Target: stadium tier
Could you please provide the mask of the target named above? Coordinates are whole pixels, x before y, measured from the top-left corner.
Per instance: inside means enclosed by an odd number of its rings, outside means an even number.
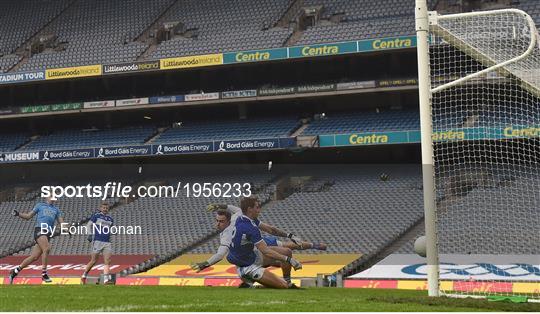
[[[84,65],[130,62],[141,58],[152,59],[219,52],[284,47],[294,31],[292,27],[274,27],[295,1],[288,0],[270,1],[241,0],[232,5],[219,1],[182,1],[164,0],[147,2],[139,0],[121,1],[101,1],[93,0],[59,1],[51,0],[38,3],[44,8],[28,10],[28,6],[35,5],[33,1],[5,1],[3,12],[19,12],[10,16],[14,23],[4,23],[5,27],[11,27],[1,32],[9,35],[0,46],[5,55],[11,53],[36,34],[56,36],[56,46],[31,56],[21,64],[17,71]],[[305,1],[304,6],[324,5],[324,18],[329,19],[332,15],[345,13],[345,19],[340,23],[324,23],[310,27],[300,35],[299,44],[370,38],[412,34],[413,19],[411,10],[405,9],[410,5],[402,1],[388,0],[376,3],[357,1],[314,1]],[[158,20],[165,22],[181,22],[185,30],[196,30],[196,37],[176,36],[157,45],[151,54],[143,56],[149,45],[137,39]],[[21,60],[20,56],[11,55],[0,58],[0,70],[7,71]],[[24,14],[32,14],[39,11],[38,17],[27,18]],[[297,7],[294,17],[298,17],[300,11]],[[13,26],[21,31],[12,32]]]
[[[414,34],[414,0],[384,0],[379,1],[315,0],[304,1],[282,0],[270,0],[260,1],[246,0],[236,1],[233,6],[228,2],[210,0],[198,1],[161,0],[153,1],[132,0],[123,1],[76,0],[18,1],[9,0],[2,2],[0,10],[4,15],[0,16],[4,22],[0,33],[5,34],[0,42],[0,71],[5,72],[15,67],[14,72],[96,64],[107,64],[221,52],[283,47],[297,44],[301,45],[397,36]],[[304,8],[321,7],[320,19],[303,29],[297,28],[298,20]],[[181,26],[168,40],[152,42],[156,37],[157,31],[165,22]],[[521,0],[517,7],[527,10],[537,21],[540,14],[540,4],[533,0]],[[33,51],[29,56],[27,51],[34,36],[53,42],[40,51]],[[432,7],[437,1],[430,1]]]
[[[57,41],[60,45],[57,49],[53,49],[34,55],[19,70],[30,70],[39,69],[93,64],[118,63],[134,61],[149,47],[143,43],[134,41],[161,13],[171,2],[171,0],[145,1],[141,0],[113,1],[81,0],[79,1],[72,1],[71,5],[57,18],[42,31],[43,34],[53,34],[57,37]]]
[[[164,258],[202,241],[206,238],[215,234],[213,217],[205,208],[211,203],[229,203],[238,204],[239,198],[193,197],[180,197],[138,198],[127,203],[119,198],[109,198],[107,202],[113,205],[111,214],[117,225],[140,226],[143,232],[139,235],[127,234],[114,235],[113,241],[115,254],[128,254],[134,255],[149,254]],[[245,182],[252,184],[252,189],[264,204],[271,198],[267,186],[273,177],[271,173],[258,174],[232,175],[226,176],[184,177],[180,179],[182,184],[200,182]],[[66,221],[71,222],[79,222],[88,219],[99,207],[101,200],[94,198],[65,198],[58,201],[57,205],[64,212]],[[13,222],[0,231],[0,235],[4,235],[2,244],[6,251],[13,250],[23,245],[28,246],[33,243],[28,242],[33,227],[33,223],[10,217]],[[55,243],[51,252],[52,255],[82,255],[88,252],[89,246],[84,235],[75,235],[71,237],[65,236],[59,236],[54,239]],[[7,211],[14,209],[24,212],[30,210],[40,198],[36,197],[33,201],[21,202],[6,202],[0,203],[1,208]],[[167,183],[173,186],[178,184],[179,178],[158,178],[151,180],[155,182]],[[31,248],[20,251],[17,255],[29,255]],[[105,184],[105,182],[91,182],[95,184]]]
[[[513,171],[509,168],[495,173],[491,173],[486,181],[490,181],[490,185],[479,185],[464,187],[456,187],[449,189],[447,197],[439,197],[439,204],[443,208],[437,218],[442,226],[438,233],[439,241],[439,253],[444,254],[467,254],[536,255],[540,250],[540,243],[538,239],[538,226],[540,222],[537,213],[540,201],[537,197],[526,199],[509,199],[503,196],[505,191],[512,190],[517,191],[526,185],[535,186],[540,183],[540,174],[524,168]],[[423,229],[418,235],[393,253],[410,254],[414,253],[414,242],[416,238],[424,234]],[[481,217],[493,216],[489,224],[479,224],[469,218],[471,213],[470,208],[474,208],[475,214]],[[518,244],[508,245],[508,238],[514,238],[518,236],[520,240]],[[515,211],[509,211],[508,208],[520,208]],[[474,242],[469,241],[470,238],[475,238]]]
[[[72,1],[68,0],[36,1],[30,0],[6,0],[0,2],[0,19],[2,22],[0,29],[0,56],[11,54],[19,47],[38,32],[51,21],[57,17]]]
[[[272,48],[283,47],[286,41],[292,34],[292,30],[285,28],[272,28],[289,7],[291,0],[271,0],[257,1],[243,0],[235,2],[233,6],[226,2],[209,0],[198,1],[194,0],[179,1],[164,18],[165,21],[177,21],[183,23],[186,29],[197,29],[197,36],[192,38],[178,37],[160,44],[155,52],[151,55],[150,59],[155,59],[187,55],[191,55],[262,48]]]
[[[362,39],[371,38],[379,38],[410,35],[414,33],[414,20],[410,17],[392,17],[394,18],[376,19],[346,22],[334,24],[317,25],[309,28],[304,32],[297,44],[302,45],[326,42],[337,42],[348,41],[360,38]]]
[[[322,118],[314,119],[302,133],[304,135],[315,135],[360,132],[389,131],[404,130],[417,130],[420,128],[419,113],[415,111],[385,111],[380,113],[374,112],[364,112],[328,114]]]
[[[0,137],[0,152],[4,152],[13,151],[22,145],[27,141],[29,140],[27,134],[23,133],[8,133],[6,134],[2,134]]]
[[[275,175],[270,172],[258,174],[229,175],[182,178],[182,182],[250,182],[264,206],[261,220],[293,232],[310,241],[327,243],[329,247],[327,253],[371,255],[398,238],[411,226],[423,217],[421,179],[418,166],[353,166],[345,168],[309,169],[286,174],[291,177],[310,177],[303,187],[282,200],[272,201],[275,196]],[[110,199],[109,203],[114,204],[111,214],[117,225],[127,224],[142,226],[143,235],[114,235],[113,240],[115,254],[149,254],[157,257],[140,267],[146,268],[163,263],[182,252],[197,253],[213,253],[219,245],[219,238],[213,228],[214,220],[212,215],[206,211],[206,206],[213,202],[237,204],[238,198],[210,198],[163,197],[159,198],[140,198],[126,204],[121,199]],[[31,252],[33,223],[10,217],[10,223],[1,227],[3,254],[27,255]],[[89,218],[99,205],[100,199],[60,199],[58,206],[65,214],[66,221],[79,222]],[[51,255],[85,255],[89,248],[84,235],[54,237]],[[7,211],[14,209],[27,212],[39,198],[30,201],[18,202],[3,202],[0,206]],[[152,181],[173,184],[178,183],[178,178],[160,178]],[[389,180],[383,181],[379,178],[382,171],[389,175]],[[302,253],[312,254],[318,251],[308,250]]]
[[[0,137],[0,151],[8,152],[20,147],[17,151],[50,150],[146,144],[160,144],[189,143],[209,141],[259,139],[288,137],[301,127],[302,123],[300,119],[290,116],[258,118],[240,120],[224,120],[184,121],[180,125],[171,123],[172,127],[165,128],[161,134],[157,127],[147,126],[129,127],[112,129],[78,130],[62,130],[54,131],[48,135],[40,135],[31,140],[23,134],[12,134]],[[318,118],[310,120],[306,129],[302,131],[301,135],[315,135],[357,132],[375,132],[413,130],[419,130],[419,122],[418,111],[383,111],[379,113],[366,111],[358,112],[328,113],[323,120]]]
[[[152,142],[156,144],[175,143],[183,143],[230,139],[248,139],[288,137],[299,125],[299,120],[292,117],[284,117],[280,118],[273,118],[223,121],[185,122],[179,127],[170,128]]]
[[[312,177],[311,182],[283,200],[272,202],[262,209],[261,220],[288,230],[292,230],[306,240],[328,243],[328,253],[357,253],[370,255],[396,239],[406,230],[423,217],[422,196],[420,169],[415,166],[376,166],[352,167],[338,167],[322,170],[307,171],[297,175]],[[192,250],[191,253],[212,253],[219,244],[218,238]],[[387,182],[380,179],[380,173],[387,173],[390,178]],[[304,251],[310,253],[315,251]]]
[[[21,150],[41,150],[64,149],[107,146],[122,145],[133,145],[142,144],[156,132],[155,128],[151,127],[144,127],[130,127],[106,130],[85,130],[87,131],[71,130],[59,131],[49,135],[39,137],[31,142]]]

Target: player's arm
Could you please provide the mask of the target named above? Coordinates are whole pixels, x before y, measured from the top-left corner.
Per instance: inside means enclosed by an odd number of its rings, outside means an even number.
[[[92,214],[86,225],[87,239],[88,242],[92,242],[93,241],[94,229],[94,225],[97,220],[95,214]]]
[[[302,266],[300,262],[291,257],[283,255],[275,251],[268,247],[265,241],[261,239],[259,242],[255,243],[255,245],[260,252],[264,255],[270,258],[280,261],[288,263],[296,270],[298,270],[302,268]]]
[[[289,233],[276,227],[277,226],[270,225],[266,223],[261,222],[259,225],[259,228],[264,231],[272,235],[280,237],[286,237],[290,239],[294,243],[298,245],[302,245],[302,240],[297,236],[292,233]]]
[[[33,210],[29,212],[20,212],[16,210],[13,210],[12,213],[13,216],[23,218],[21,219],[28,220],[35,216],[36,212],[36,211]]]
[[[229,252],[229,248],[227,247],[228,246],[220,245],[216,253],[207,260],[203,262],[197,263],[193,263],[190,265],[192,269],[196,271],[197,273],[217,263],[223,259]]]
[[[231,205],[227,205],[227,210],[233,215],[237,214],[241,214],[242,212],[241,208],[240,208],[236,206]]]

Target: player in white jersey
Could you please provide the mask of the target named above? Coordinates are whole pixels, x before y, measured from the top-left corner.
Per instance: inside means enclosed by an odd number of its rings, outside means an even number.
[[[229,249],[232,241],[234,228],[236,221],[242,214],[241,209],[235,206],[222,204],[211,204],[207,207],[209,211],[216,211],[216,229],[220,230],[220,245],[217,252],[207,260],[199,263],[195,263],[191,265],[193,269],[199,272],[206,268],[219,262],[229,253]],[[275,251],[286,256],[292,257],[292,249],[308,249],[310,248],[322,250],[326,250],[326,245],[307,242],[301,240],[293,234],[284,232],[276,227],[263,223],[259,224],[260,229],[273,235],[282,237],[286,237],[291,240],[283,242],[278,240],[274,237],[262,237],[268,246]],[[290,284],[290,274],[291,268],[290,264],[282,263],[265,258],[262,262],[264,267],[273,266],[282,267],[284,280]],[[245,287],[251,283],[241,284],[241,287]]]

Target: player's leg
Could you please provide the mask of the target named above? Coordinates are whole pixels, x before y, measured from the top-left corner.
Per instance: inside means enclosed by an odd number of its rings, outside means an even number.
[[[262,274],[259,278],[254,280],[266,287],[280,289],[285,289],[289,288],[289,284],[282,278],[279,277],[271,272],[267,269],[262,268]]]
[[[111,282],[110,277],[110,267],[111,257],[112,253],[110,247],[110,243],[108,246],[103,249],[104,264],[104,273],[103,271],[104,277],[104,284],[107,284]]]
[[[287,283],[289,286],[291,283],[291,265],[288,263],[281,262],[270,258],[264,255],[263,260],[263,267],[273,266],[277,267],[281,267],[283,274],[283,278]],[[269,248],[277,252],[282,255],[289,256],[287,257],[292,257],[292,253],[291,249],[284,247],[274,246]]]
[[[82,276],[81,277],[81,282],[82,284],[86,284],[86,280],[89,272],[90,272],[92,268],[96,263],[98,259],[99,255],[99,252],[92,252],[90,261],[88,262],[85,268],[85,270]]]
[[[9,276],[10,284],[12,284],[15,277],[19,274],[21,270],[25,268],[33,262],[37,260],[40,256],[42,253],[42,251],[38,244],[36,243],[32,249],[30,256],[23,260],[23,261],[19,266],[12,270],[11,271]]]
[[[47,283],[51,282],[51,280],[49,277],[47,273],[48,257],[50,251],[50,247],[49,238],[47,235],[42,235],[37,238],[36,242],[37,242],[42,252],[41,254],[42,264],[42,280]]]

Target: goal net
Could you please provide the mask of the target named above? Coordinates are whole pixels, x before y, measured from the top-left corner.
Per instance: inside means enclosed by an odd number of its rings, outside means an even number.
[[[522,296],[531,299],[540,298],[540,57],[540,43],[537,30],[531,18],[524,12],[514,9],[437,16],[435,12],[430,13],[429,36],[433,146],[438,248],[440,262],[439,287],[441,294],[510,297]]]

